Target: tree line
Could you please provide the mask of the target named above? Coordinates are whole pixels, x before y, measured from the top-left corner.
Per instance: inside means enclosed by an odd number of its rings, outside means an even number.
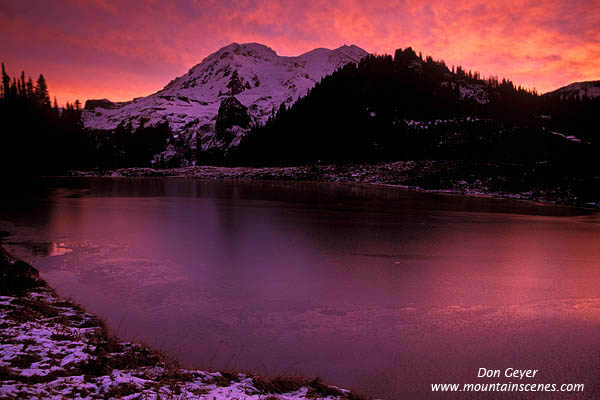
[[[171,135],[167,124],[151,127],[147,127],[143,124],[134,130],[130,124],[122,124],[111,132],[87,130],[82,125],[82,106],[79,99],[60,108],[55,97],[51,102],[48,86],[44,75],[40,74],[35,83],[22,72],[19,77],[10,78],[2,62],[2,83],[0,87],[0,120],[3,128],[0,137],[0,171],[7,176],[26,176],[62,174],[73,169],[111,168],[137,166],[150,166],[154,155],[164,150]]]
[[[19,77],[10,78],[2,63],[2,84],[0,88],[0,118],[3,127],[1,138],[1,169],[6,174],[28,175],[41,173],[50,174],[59,173],[69,167],[83,165],[84,161],[82,151],[84,145],[81,120],[81,105],[78,100],[71,104],[67,103],[63,109],[59,108],[55,97],[52,103],[44,75],[40,74],[34,85],[31,77],[26,79],[23,71]]]

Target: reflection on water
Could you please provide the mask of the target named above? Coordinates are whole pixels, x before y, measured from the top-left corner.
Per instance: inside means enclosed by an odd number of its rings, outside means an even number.
[[[143,179],[74,179],[47,181],[2,200],[0,229],[8,232],[12,250],[32,261],[55,288],[103,316],[120,336],[146,341],[195,366],[246,369],[266,374],[319,375],[333,383],[387,399],[421,396],[428,399],[431,382],[475,382],[478,367],[540,369],[536,382],[586,382],[586,396],[596,390],[600,336],[600,228],[597,215],[531,203],[417,193],[386,187],[355,185]]]
[[[67,247],[64,243],[48,242],[41,242],[21,241],[17,242],[7,241],[5,243],[9,246],[14,246],[21,247],[30,252],[34,256],[60,256],[72,252],[72,249]]]

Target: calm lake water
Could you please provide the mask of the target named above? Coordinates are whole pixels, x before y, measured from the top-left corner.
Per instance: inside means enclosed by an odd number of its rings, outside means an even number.
[[[430,392],[432,383],[481,383],[510,380],[476,378],[478,369],[538,369],[535,379],[509,379],[519,383],[586,383],[584,397],[598,398],[600,375],[600,221],[598,214],[578,213],[571,209],[522,202],[417,193],[389,187],[339,184],[246,182],[146,179],[80,179],[52,179],[4,194],[0,204],[0,227],[11,250],[34,264],[53,287],[107,320],[110,329],[123,338],[144,341],[180,359],[185,365],[203,368],[233,368],[271,375],[320,376],[331,383],[384,399],[438,398]]]

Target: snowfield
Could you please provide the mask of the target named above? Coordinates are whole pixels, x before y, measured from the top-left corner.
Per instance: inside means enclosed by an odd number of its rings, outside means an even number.
[[[180,369],[175,362],[148,348],[128,342],[120,342],[108,334],[101,321],[70,301],[61,298],[38,277],[37,271],[27,264],[15,259],[0,247],[0,295],[0,398],[5,399],[153,399],[275,400],[310,399],[360,399],[348,391],[324,384],[319,381],[296,378],[277,378],[270,380],[245,374]]]
[[[460,95],[460,100],[472,100],[480,104],[486,104],[490,102],[489,98],[488,89],[485,85],[476,83],[472,83],[463,81],[458,81],[456,82],[443,82],[442,86],[448,87],[449,86],[454,89],[458,88]]]

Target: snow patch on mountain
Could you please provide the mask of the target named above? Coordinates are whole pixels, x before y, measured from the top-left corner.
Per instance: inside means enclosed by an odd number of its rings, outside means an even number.
[[[473,83],[460,80],[458,81],[450,82],[442,82],[442,86],[449,86],[453,88],[459,90],[460,98],[462,100],[473,100],[480,104],[485,104],[489,103],[489,95],[488,91],[489,89],[486,85],[478,83]]]
[[[560,96],[560,98],[565,99],[573,98],[578,97],[587,97],[591,98],[600,97],[600,81],[586,81],[582,82],[576,82],[558,89],[545,95],[550,96]]]
[[[256,43],[232,43],[205,58],[202,62],[192,68],[184,75],[173,80],[157,93],[125,102],[112,102],[106,99],[87,101],[83,115],[84,126],[89,129],[112,130],[121,124],[130,125],[134,130],[141,126],[154,126],[166,122],[174,134],[174,139],[184,146],[206,150],[225,150],[239,142],[252,124],[265,122],[282,103],[288,106],[307,93],[321,78],[348,63],[358,61],[368,53],[356,46],[343,46],[333,50],[319,48],[295,57],[280,56],[269,47]],[[236,120],[247,121],[240,113],[244,110],[247,114],[249,123],[242,126],[227,126],[228,134],[218,135],[216,128],[220,106],[223,100],[233,98],[242,105],[236,108]],[[236,103],[232,100],[228,100],[232,104]]]

